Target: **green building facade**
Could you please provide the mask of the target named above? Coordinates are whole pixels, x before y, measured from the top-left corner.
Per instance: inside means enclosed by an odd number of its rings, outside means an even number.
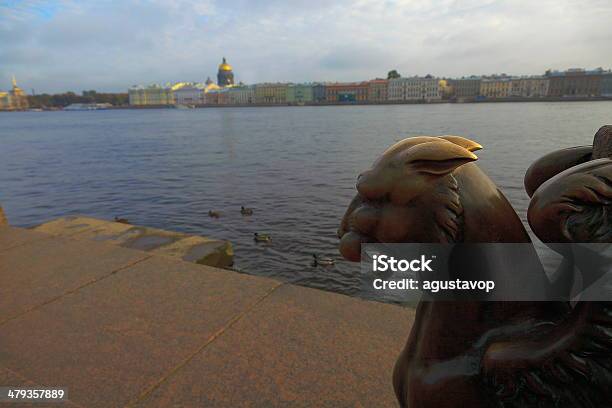
[[[287,103],[292,104],[300,104],[309,103],[313,102],[313,89],[312,85],[308,84],[290,84],[287,89]]]

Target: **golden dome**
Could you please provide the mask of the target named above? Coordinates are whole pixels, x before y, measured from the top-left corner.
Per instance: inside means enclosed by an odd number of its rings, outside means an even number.
[[[227,63],[225,57],[223,57],[223,61],[222,62],[219,66],[219,71],[232,71],[232,66]]]
[[[205,93],[206,93],[212,90],[217,90],[222,88],[217,85],[218,84],[210,83],[211,84],[207,84],[205,88]]]

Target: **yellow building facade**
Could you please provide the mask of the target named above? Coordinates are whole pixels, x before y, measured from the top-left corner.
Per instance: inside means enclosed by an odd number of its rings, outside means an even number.
[[[13,75],[12,82],[12,89],[7,92],[0,92],[0,110],[23,110],[28,108],[29,106],[27,95],[22,89],[18,87],[15,77]]]
[[[512,82],[510,78],[495,78],[491,79],[482,79],[480,86],[480,95],[481,95],[487,98],[509,98],[512,94]]]
[[[1,92],[0,90],[0,110],[8,110],[10,105],[10,100],[8,92]]]
[[[138,105],[142,106],[151,105],[170,105],[174,104],[174,96],[171,87],[164,87],[155,84],[155,85],[145,86],[147,87],[139,86],[132,87],[128,92],[130,105]]]
[[[205,84],[188,82],[180,82],[173,84],[167,84],[163,86],[155,84],[147,86],[135,86],[129,89],[128,93],[130,105],[137,106],[151,106],[174,105],[196,105],[208,103],[206,96],[209,92],[213,92],[222,89],[217,85],[208,79]]]

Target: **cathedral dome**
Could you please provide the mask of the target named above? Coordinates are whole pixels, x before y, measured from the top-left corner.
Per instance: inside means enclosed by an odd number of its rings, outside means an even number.
[[[232,66],[227,63],[225,57],[224,57],[222,62],[219,66],[219,71],[232,71]]]
[[[222,87],[233,86],[234,82],[234,74],[231,65],[228,64],[224,56],[222,62],[219,66],[217,77],[217,82],[218,86]]]

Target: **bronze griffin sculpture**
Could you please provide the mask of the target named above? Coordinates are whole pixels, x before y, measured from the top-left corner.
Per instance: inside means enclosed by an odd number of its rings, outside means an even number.
[[[401,406],[410,408],[489,407],[564,407],[597,408],[612,407],[612,303],[577,301],[524,302],[422,301],[418,305],[414,325],[406,345],[397,361],[393,376],[393,385]],[[406,138],[387,149],[369,170],[360,175],[357,182],[357,195],[350,204],[339,228],[340,251],[348,260],[359,261],[361,244],[374,242],[397,243],[530,243],[529,236],[512,206],[496,186],[475,164],[479,144],[459,136],[421,137]],[[555,250],[554,243],[612,243],[612,171],[610,127],[603,127],[596,137],[594,145],[561,150],[542,157],[531,166],[525,177],[525,187],[531,198],[528,214],[529,224],[536,235]],[[543,270],[506,269],[491,273],[512,274],[512,279],[545,278]],[[538,258],[535,250],[523,255]]]

